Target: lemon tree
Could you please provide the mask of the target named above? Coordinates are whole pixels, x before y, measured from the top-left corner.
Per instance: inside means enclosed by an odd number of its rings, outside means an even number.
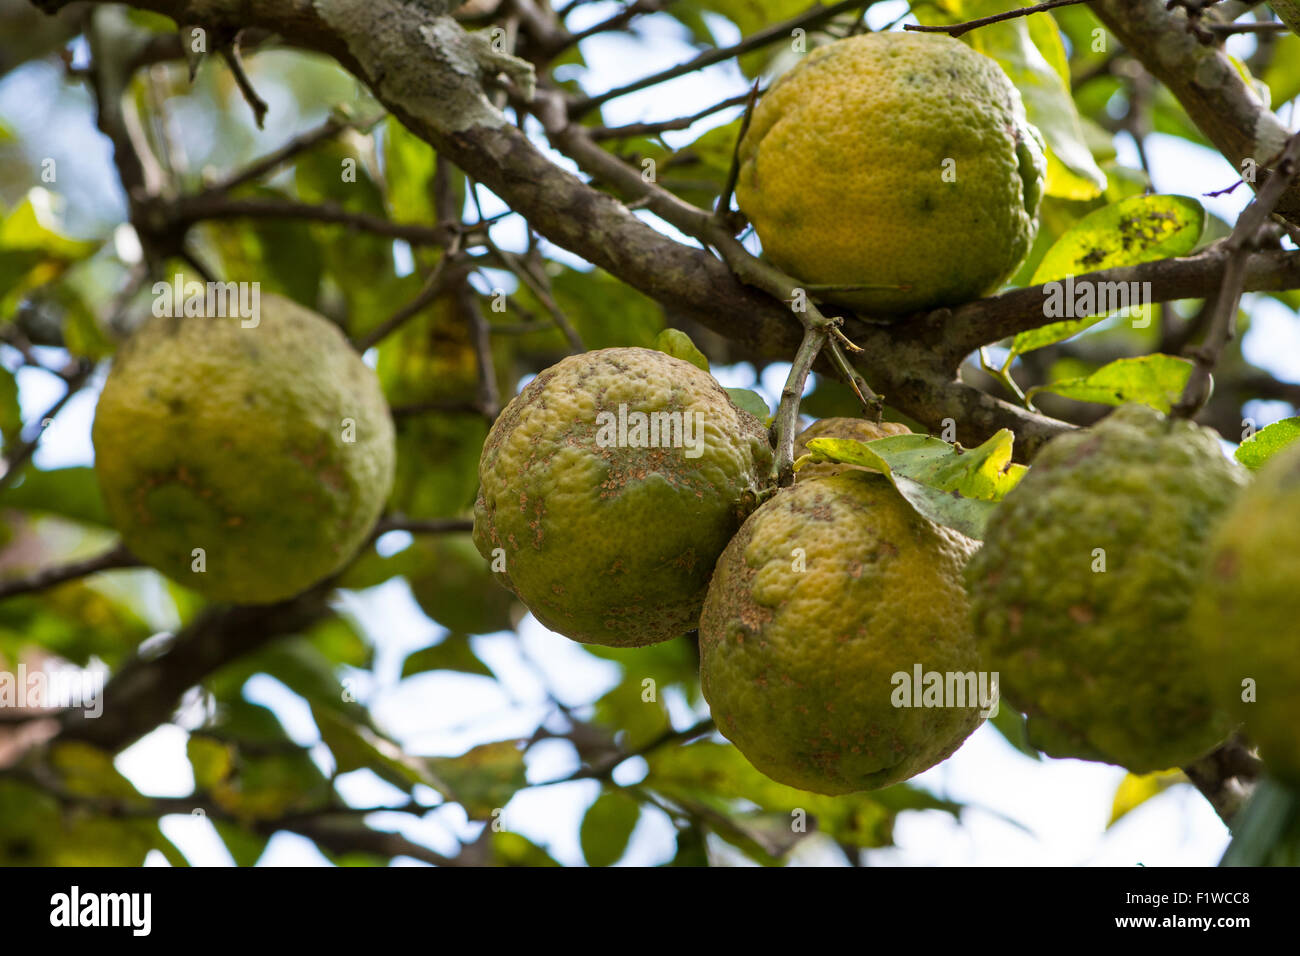
[[[734,406],[714,378],[690,363],[647,348],[605,349],[567,358],[538,375],[501,413],[485,443],[479,469],[481,488],[475,509],[475,542],[486,559],[505,562],[498,575],[545,625],[581,642],[633,646],[674,638],[695,626],[714,562],[766,486],[772,457],[765,430],[756,418]]]
[[[952,39],[932,34],[886,33],[852,37],[816,49],[775,82],[759,102],[740,148],[740,171],[735,194],[773,262],[827,299],[869,312],[900,313],[959,303],[985,295],[1007,279],[1025,257],[1036,233],[1036,215],[1046,169],[1041,137],[1026,121],[1019,94],[995,61]]]
[[[910,699],[900,707],[898,674],[911,686],[914,672],[975,675],[979,665],[960,571],[974,546],[969,540],[918,515],[883,476],[850,472],[797,483],[774,496],[749,518],[719,560],[700,621],[701,684],[718,727],[764,775],[793,787],[831,795],[878,788],[909,778],[949,756],[982,721],[978,700],[942,701],[935,707]]]
[[[387,497],[394,468],[392,424],[375,376],[332,323],[287,299],[263,296],[258,322],[247,328],[239,317],[152,317],[118,352],[98,403],[94,422],[95,470],[110,515],[129,551],[177,581],[210,598],[243,603],[268,603],[292,596],[342,567],[367,536]]]

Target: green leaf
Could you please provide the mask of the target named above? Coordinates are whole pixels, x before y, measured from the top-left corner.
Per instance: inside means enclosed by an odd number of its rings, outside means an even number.
[[[556,867],[561,865],[543,849],[517,832],[503,831],[491,831],[490,841],[493,860],[499,866]]]
[[[724,388],[733,404],[742,410],[752,415],[760,421],[765,423],[769,421],[772,414],[765,399],[753,390],[741,388]]]
[[[54,211],[57,197],[42,187],[33,187],[24,199],[0,220],[0,315],[10,316],[18,302],[28,290],[56,279],[72,264],[91,256],[100,246],[100,242],[75,240],[62,235],[62,224]]]
[[[610,789],[602,793],[586,812],[581,823],[579,836],[584,858],[591,867],[603,867],[612,865],[622,857],[626,850],[633,831],[640,817],[640,805],[634,798],[619,790]]]
[[[1234,818],[1231,826],[1233,838],[1221,861],[1220,866],[1300,865],[1300,793],[1269,777],[1264,777],[1257,784],[1249,800]]]
[[[437,165],[435,151],[431,146],[409,131],[397,118],[390,116],[385,122],[383,134],[384,177],[387,190],[388,206],[395,220],[413,222],[435,222],[439,218],[435,209],[434,177]]]
[[[444,640],[435,645],[418,650],[408,656],[402,666],[401,679],[430,671],[445,670],[480,675],[495,679],[495,675],[474,653],[467,634],[449,633]]]
[[[1276,39],[1273,53],[1261,79],[1269,86],[1272,101],[1280,106],[1290,101],[1300,94],[1300,36],[1289,34]]]
[[[676,358],[689,362],[705,372],[710,371],[708,360],[686,333],[678,329],[672,328],[665,328],[656,338],[654,344],[655,349]]]
[[[656,739],[672,728],[663,697],[662,688],[654,678],[636,674],[630,666],[623,680],[596,702],[594,720],[614,733],[621,731],[627,736],[621,743],[625,750],[634,750]]]
[[[270,838],[233,823],[213,818],[212,822],[227,849],[231,854],[236,866],[243,867],[253,867],[260,858]]]
[[[1107,826],[1107,830],[1124,816],[1148,800],[1158,795],[1171,786],[1188,780],[1181,770],[1174,769],[1139,775],[1127,772],[1118,786],[1113,799],[1111,816]]]
[[[230,743],[200,734],[191,734],[187,741],[186,749],[195,780],[196,791],[202,793],[212,790],[232,772],[234,764],[235,749]]]
[[[1018,483],[1027,468],[1011,461],[1014,436],[1008,429],[1003,429],[977,448],[968,450],[925,435],[897,435],[865,443],[846,439],[815,438],[808,443],[811,460],[827,460],[867,466],[881,471],[909,503],[926,518],[976,539],[982,538],[985,525],[996,502]]]
[[[1203,233],[1208,215],[1198,199],[1177,195],[1139,195],[1105,206],[1086,215],[1056,242],[1044,257],[1031,281],[1034,285],[1075,275],[1184,255],[1193,249]]]
[[[372,649],[362,636],[355,623],[346,616],[336,615],[325,619],[312,626],[306,637],[313,647],[331,664],[339,664],[355,667],[368,667],[371,661]]]
[[[314,706],[323,706],[356,722],[368,725],[369,720],[365,709],[341,682],[332,663],[303,636],[279,641],[246,659],[255,669],[273,676]]]
[[[1235,458],[1243,465],[1253,471],[1258,469],[1273,456],[1296,441],[1300,438],[1300,417],[1290,417],[1271,424],[1260,430],[1239,445],[1234,454]]]
[[[1132,403],[1145,404],[1167,414],[1182,394],[1192,370],[1192,362],[1182,358],[1157,353],[1143,356],[1116,360],[1088,375],[1050,383],[1030,389],[1025,396],[1031,401],[1039,393],[1046,392],[1081,401],[1117,406]]]
[[[1045,284],[1044,317],[1052,317],[1052,312],[1076,316],[1017,334],[1008,358],[1067,339],[1101,321],[1108,313],[1129,311],[1136,323],[1139,315],[1149,322],[1150,303],[1127,283],[1074,283],[1074,275],[1137,264],[1185,254],[1194,248],[1206,227],[1206,212],[1198,201],[1185,196],[1136,196],[1126,198],[1090,213],[1065,232],[1044,256],[1029,283]]]
[[[463,807],[470,818],[476,820],[491,820],[494,810],[503,809],[516,792],[527,785],[522,740],[506,740],[477,746],[457,757],[438,757],[428,758],[432,771],[449,789],[452,799]]]
[[[312,706],[312,714],[323,740],[334,757],[338,773],[345,773],[361,769],[369,769],[381,778],[408,793],[415,784],[424,784],[448,795],[448,790],[436,777],[423,760],[405,754],[397,744],[367,727],[350,720],[327,707]]]
[[[21,483],[0,493],[0,506],[48,513],[82,523],[108,528],[112,526],[101,497],[96,477],[92,468],[83,466],[48,470],[26,469]]]

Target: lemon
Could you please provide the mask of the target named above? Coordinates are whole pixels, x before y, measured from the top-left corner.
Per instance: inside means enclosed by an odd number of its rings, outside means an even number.
[[[1046,167],[1041,136],[1026,120],[1019,94],[995,61],[948,37],[907,32],[860,35],[817,48],[776,81],[759,102],[739,151],[738,205],[755,227],[766,255],[780,268],[811,286],[867,288],[813,292],[826,300],[871,313],[892,314],[960,304],[996,290],[1022,262],[1033,241]]]
[[[701,683],[718,727],[760,772],[784,784],[820,793],[837,794],[886,786],[917,774],[949,756],[982,720],[977,700],[945,700],[941,706],[898,706],[899,676],[911,687],[914,672],[978,676],[979,664],[960,573],[974,543],[919,516],[882,475],[852,472],[797,483],[764,503],[746,522],[719,559],[700,621]]]
[[[339,569],[365,540],[387,497],[393,474],[393,426],[376,379],[334,324],[287,299],[263,295],[258,325],[245,328],[237,317],[152,317],[119,348],[97,406],[93,430],[96,472],[111,519],[131,552],[174,580],[210,598],[243,603],[268,603],[292,596]]]
[[[967,568],[976,632],[989,666],[1000,672],[1004,697],[1028,715],[1029,740],[1050,755],[1107,761],[1139,774],[1184,765],[1207,753],[1230,732],[1232,724],[1212,700],[1199,647],[1189,633],[1189,609],[1199,582],[1211,526],[1229,507],[1246,480],[1245,470],[1224,456],[1213,432],[1186,421],[1172,420],[1143,405],[1122,406],[1091,429],[1056,436],[1040,451],[1022,482],[1009,493],[990,518],[983,546]]]
[[[475,508],[474,540],[484,558],[503,557],[506,570],[499,575],[545,626],[580,642],[633,647],[669,639],[695,627],[714,562],[768,483],[772,456],[765,429],[756,418],[735,407],[713,377],[687,362],[644,348],[613,348],[569,357],[541,373],[509,403],[490,431],[479,465],[480,491]]]
[[[1245,726],[1248,736],[1258,745],[1270,771],[1295,785],[1300,785],[1300,591],[1300,448],[1299,444],[1276,455],[1260,470],[1254,482],[1218,525],[1211,543],[1211,553],[1192,613],[1193,628],[1207,650],[1211,678],[1218,698]]]

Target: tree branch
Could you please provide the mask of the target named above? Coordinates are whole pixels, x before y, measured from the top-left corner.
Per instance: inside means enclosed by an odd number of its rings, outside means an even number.
[[[262,606],[215,606],[204,610],[192,623],[180,631],[160,654],[136,655],[107,682],[102,695],[104,706],[97,719],[80,708],[61,711],[59,740],[81,740],[115,753],[171,718],[184,692],[228,663],[263,646],[281,636],[297,633],[332,614],[325,602],[333,584],[327,581],[288,601]]]
[[[1239,172],[1248,158],[1261,167],[1269,164],[1283,149],[1290,132],[1266,109],[1225,52],[1217,47],[1202,44],[1189,29],[1185,16],[1167,9],[1163,0],[1091,0],[1090,6],[1102,22],[1137,59],[1174,94],[1199,129]],[[1294,225],[1300,225],[1300,184],[1293,182],[1278,202],[1277,212]]]
[[[105,570],[140,567],[141,563],[120,544],[98,555],[57,566],[38,570],[26,576],[0,581],[0,600],[47,589],[56,585]]]

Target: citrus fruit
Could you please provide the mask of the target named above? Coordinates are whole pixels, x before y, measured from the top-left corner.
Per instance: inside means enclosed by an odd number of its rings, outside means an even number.
[[[1188,613],[1198,582],[1212,523],[1224,513],[1246,481],[1244,469],[1224,457],[1214,433],[1189,422],[1169,419],[1144,405],[1123,406],[1091,428],[1059,435],[1046,444],[1019,485],[1009,493],[990,518],[983,546],[967,568],[976,634],[989,666],[999,671],[1004,697],[1027,715],[1030,742],[1050,755],[1107,761],[1139,774],[1184,765],[1209,752],[1231,730],[1231,723],[1211,699],[1200,650],[1189,634]]]
[[[893,314],[960,304],[994,291],[1016,270],[1032,244],[1046,167],[1041,136],[1026,120],[1019,94],[995,61],[944,35],[894,32],[855,36],[815,49],[773,84],[757,105],[741,145],[736,200],[759,234],[765,254],[779,267],[810,286],[814,296],[870,313]]]
[[[499,584],[475,546],[469,533],[422,537],[413,544],[419,564],[407,576],[414,597],[426,615],[451,631],[466,634],[484,634],[511,629],[515,623],[513,611],[517,604],[514,595]]]
[[[1210,555],[1191,616],[1195,631],[1205,647],[1217,698],[1241,721],[1273,774],[1300,786],[1300,630],[1296,622],[1300,620],[1300,444],[1276,454],[1258,473],[1255,480],[1219,524],[1211,541]]]
[[[852,439],[863,443],[896,435],[910,434],[910,429],[901,423],[884,421],[874,422],[858,418],[832,417],[817,420],[796,436],[793,455],[795,460],[808,453],[808,441],[818,438]],[[878,473],[876,469],[867,466],[833,462],[809,462],[800,467],[796,475],[797,480],[808,480],[856,470]]]
[[[960,571],[974,546],[969,540],[918,515],[884,477],[859,471],[795,483],[755,510],[719,558],[700,621],[701,683],[718,728],[757,769],[778,782],[819,793],[838,794],[881,787],[909,778],[948,757],[982,720],[976,700],[942,702],[941,706],[897,706],[919,702],[896,699],[901,674],[910,689],[915,672],[976,676],[979,668]]]
[[[393,427],[376,379],[334,324],[289,300],[264,294],[257,325],[245,328],[237,317],[152,317],[119,348],[97,406],[93,430],[96,471],[108,511],[127,548],[145,562],[210,599],[263,604],[293,596],[342,567],[366,537],[386,500],[393,474]]]
[[[479,465],[480,491],[475,508],[474,540],[485,559],[502,549],[506,570],[500,576],[545,626],[580,642],[633,647],[669,639],[695,627],[713,564],[769,481],[772,455],[763,425],[735,406],[711,375],[680,359],[642,348],[614,348],[571,356],[539,374],[506,407],[490,431]]]

